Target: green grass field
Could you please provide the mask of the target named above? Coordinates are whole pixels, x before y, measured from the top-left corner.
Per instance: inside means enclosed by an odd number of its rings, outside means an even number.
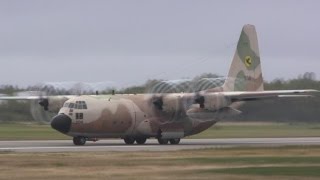
[[[47,125],[32,123],[0,123],[0,140],[45,140],[66,139],[70,139],[70,138],[56,131],[49,126],[51,125]]]
[[[187,138],[236,138],[273,137],[297,137],[316,136],[320,136],[320,123],[306,124],[305,123],[299,124],[277,123],[254,123],[250,122],[226,123],[221,122],[199,134]],[[70,137],[64,135],[54,130],[48,125],[43,125],[32,123],[27,124],[25,123],[0,123],[0,140],[20,140],[53,139],[70,139]]]
[[[253,138],[258,137],[256,138],[269,137],[297,137],[320,136],[320,123],[309,123],[311,124],[303,123],[297,123],[293,124],[285,123],[264,123],[256,122],[258,123],[250,122],[243,122],[231,123],[221,122],[212,127],[205,131],[197,135],[190,137],[193,138]]]
[[[6,152],[0,153],[0,179],[57,179],[61,180],[68,179],[131,179],[135,180],[148,179],[196,179],[259,180],[281,179],[285,180],[300,179],[306,179],[311,180],[320,179],[320,146],[292,146],[288,147],[240,148],[227,148],[205,149],[164,152],[78,152],[71,153],[69,152],[59,153],[22,153]]]

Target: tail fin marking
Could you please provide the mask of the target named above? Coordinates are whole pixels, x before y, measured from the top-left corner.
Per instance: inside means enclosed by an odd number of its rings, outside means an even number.
[[[236,51],[227,77],[225,82],[223,86],[223,91],[264,91],[262,72],[261,67],[260,56],[256,31],[254,25],[244,25],[238,42]]]

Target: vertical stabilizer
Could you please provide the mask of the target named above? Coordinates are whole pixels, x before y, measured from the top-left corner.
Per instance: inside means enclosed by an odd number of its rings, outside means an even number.
[[[243,28],[238,42],[236,51],[228,74],[225,82],[222,87],[224,91],[262,91],[264,90],[262,73],[261,68],[260,55],[258,45],[257,35],[256,33],[255,26],[247,24]]]

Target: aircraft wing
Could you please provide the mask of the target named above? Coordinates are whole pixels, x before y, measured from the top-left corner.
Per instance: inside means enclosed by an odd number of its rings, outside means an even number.
[[[53,99],[57,98],[56,99],[66,98],[64,99],[69,99],[75,96],[73,95],[58,95],[56,96],[0,96],[0,100],[36,100],[51,99],[51,98]]]
[[[75,96],[73,95],[59,95],[55,96],[0,96],[0,100],[30,100],[30,101],[34,100],[38,100],[39,105],[43,107],[45,111],[55,112],[57,113],[62,106],[63,106],[64,102],[73,97]]]
[[[282,90],[262,91],[249,91],[241,92],[243,91],[223,92],[219,92],[222,94],[233,102],[242,101],[251,101],[267,99],[284,98],[303,97],[313,97],[313,95],[311,94],[318,93],[320,92],[316,90],[310,89],[307,90]]]

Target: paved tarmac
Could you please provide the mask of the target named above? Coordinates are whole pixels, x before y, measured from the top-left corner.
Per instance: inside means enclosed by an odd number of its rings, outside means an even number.
[[[125,145],[122,139],[116,140],[101,140],[97,142],[88,142],[83,146],[74,146],[71,140],[46,140],[24,141],[0,141],[0,152],[81,152],[86,151],[90,152],[95,151],[173,151],[189,149],[214,148],[233,147],[261,147],[272,146],[305,145],[320,145],[320,137],[305,137],[301,138],[243,138],[209,139],[182,139],[179,145],[159,145],[155,139],[149,139],[145,145]]]

